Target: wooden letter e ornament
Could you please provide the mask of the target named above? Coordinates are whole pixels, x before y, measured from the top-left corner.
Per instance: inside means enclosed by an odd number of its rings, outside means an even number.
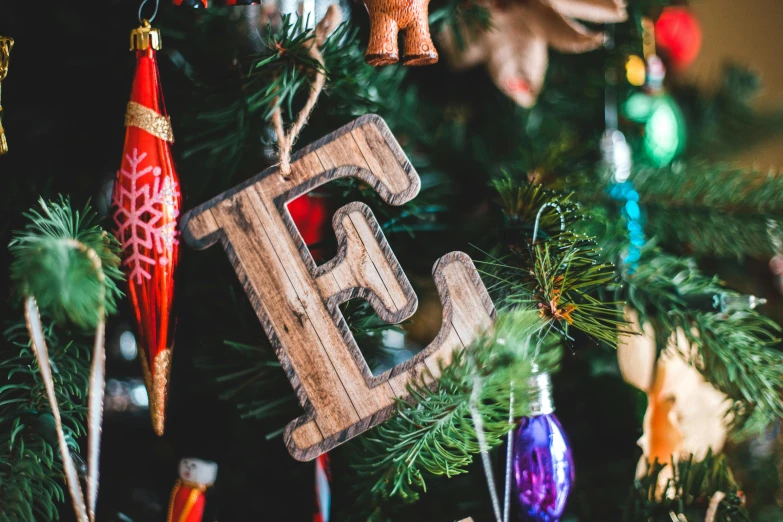
[[[420,189],[420,179],[381,117],[370,115],[361,117],[292,156],[291,173],[285,177],[275,166],[185,214],[182,221],[183,237],[189,245],[203,250],[220,240],[306,412],[288,424],[283,437],[290,452],[297,460],[310,460],[393,416],[396,397],[407,397],[406,384],[427,368],[436,378],[439,373],[438,359],[448,363],[455,348],[469,345],[480,332],[491,325],[496,312],[469,256],[456,251],[439,258],[432,271],[444,309],[440,334],[422,352],[382,374],[373,377],[338,307],[352,298],[366,299],[383,321],[396,324],[410,317],[417,309],[417,298],[368,206],[355,201],[340,208],[332,219],[339,245],[337,257],[317,267],[288,212],[286,203],[331,180],[346,177],[358,178],[372,186],[388,204],[401,205],[413,199]]]

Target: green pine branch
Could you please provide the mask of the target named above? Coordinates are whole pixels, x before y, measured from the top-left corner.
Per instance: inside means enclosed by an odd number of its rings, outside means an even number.
[[[675,517],[681,513],[690,522],[704,522],[709,504],[714,495],[720,491],[726,496],[720,501],[714,522],[750,522],[750,516],[744,505],[744,499],[723,455],[716,456],[709,452],[703,461],[695,461],[693,456],[687,460],[669,464],[674,470],[674,476],[666,481],[665,485],[661,488],[659,477],[666,466],[656,462],[648,467],[646,475],[635,481],[626,504],[623,522],[672,522],[671,512]]]
[[[277,107],[284,108],[290,118],[294,119],[295,113],[293,107],[295,97],[309,87],[312,77],[317,70],[323,72],[329,76],[329,72],[311,54],[310,49],[315,43],[315,30],[307,28],[311,21],[298,16],[284,15],[280,29],[275,31],[270,20],[266,30],[265,45],[269,53],[251,60],[248,73],[248,86],[250,93],[248,100],[251,108],[261,112],[265,120],[269,120]],[[329,45],[322,50],[328,52],[340,47]]]
[[[569,233],[562,233],[547,241],[539,242],[525,250],[513,250],[503,258],[494,257],[489,261],[476,261],[483,268],[481,272],[489,281],[488,288],[497,303],[503,306],[517,306],[521,305],[537,307],[540,316],[547,324],[567,337],[569,326],[581,331],[598,341],[603,342],[613,347],[617,345],[618,328],[624,324],[616,303],[603,302],[592,294],[599,289],[611,283],[616,278],[614,265],[599,262],[600,249],[591,239]]]
[[[35,296],[38,306],[49,313],[55,321],[62,322],[67,319],[83,328],[94,326],[98,319],[97,311],[102,307],[108,315],[116,312],[116,301],[122,295],[116,283],[123,278],[119,268],[119,244],[113,236],[105,232],[97,223],[97,215],[88,207],[74,211],[67,198],[60,197],[59,201],[49,201],[39,200],[40,209],[32,209],[23,215],[29,220],[24,229],[15,233],[9,247],[14,259],[11,268],[11,277],[17,284],[22,294]],[[100,259],[103,278],[97,277],[96,270],[87,250],[93,250]]]
[[[694,309],[689,305],[693,298],[716,295],[721,292],[732,294],[717,278],[703,275],[693,260],[675,257],[654,249],[644,254],[634,275],[626,275],[622,290],[629,304],[639,311],[641,323],[650,322],[654,327],[660,348],[679,327],[698,351],[699,359],[694,364],[708,381],[735,401],[735,421],[739,426],[752,413],[766,418],[766,425],[783,416],[783,404],[780,399],[783,389],[783,352],[772,347],[780,341],[777,337],[781,329],[776,323],[753,310],[724,313],[706,310]]]
[[[482,273],[489,281],[488,287],[496,302],[502,306],[533,305],[550,325],[567,337],[569,326],[582,331],[596,340],[616,347],[618,328],[624,323],[615,303],[605,303],[595,297],[596,291],[615,280],[615,267],[611,264],[599,261],[603,256],[601,250],[592,238],[563,230],[574,230],[584,218],[573,193],[560,193],[507,173],[491,182],[496,191],[505,219],[506,237],[510,252],[502,256],[489,256],[491,260],[476,262],[483,268]]]
[[[536,219],[540,211],[539,224],[539,239],[549,237],[561,229],[561,225],[570,231],[576,222],[583,218],[575,201],[575,195],[571,193],[563,194],[546,188],[542,185],[529,182],[505,171],[502,176],[492,180],[490,184],[498,192],[498,200],[506,220],[506,227],[511,230],[518,230],[530,238],[532,234]]]
[[[97,322],[99,309],[111,314],[121,293],[116,284],[122,277],[119,270],[118,243],[98,226],[94,212],[88,206],[74,212],[68,199],[62,197],[56,202],[40,201],[40,210],[34,209],[25,214],[28,222],[24,229],[15,233],[9,248],[13,257],[11,273],[21,295],[34,295],[47,325],[45,333],[53,375],[54,386],[69,448],[79,462],[76,438],[85,434],[84,419],[88,386],[90,349],[88,340],[82,346],[80,333],[65,330],[62,325],[68,319],[81,330],[90,330]],[[6,380],[0,389],[0,522],[24,520],[54,520],[58,518],[58,504],[64,501],[62,466],[54,423],[45,389],[24,323],[19,323],[7,330],[0,348],[0,373]],[[102,277],[98,277],[94,263],[90,258],[93,250],[101,262]]]
[[[362,201],[372,208],[373,212],[385,234],[403,233],[413,238],[417,232],[431,232],[441,230],[447,227],[439,217],[447,211],[447,206],[442,203],[449,190],[449,182],[447,177],[436,172],[426,171],[420,173],[421,187],[418,197],[401,206],[391,206],[385,203],[376,190],[361,180],[354,178],[340,178],[318,189],[318,192],[334,200],[345,201]]]
[[[176,33],[170,41],[168,54],[189,82],[192,95],[186,115],[183,158],[192,160],[196,168],[220,169],[229,176],[247,162],[258,168],[259,156],[275,154],[275,140],[269,124],[273,109],[280,107],[286,120],[294,120],[301,104],[308,93],[317,70],[324,71],[327,79],[321,99],[311,119],[310,127],[327,113],[342,118],[380,111],[403,94],[401,83],[406,73],[402,68],[388,68],[380,71],[365,64],[358,29],[345,22],[337,27],[320,48],[324,63],[320,64],[310,55],[309,50],[315,37],[312,20],[286,15],[280,24],[270,22],[261,30],[263,51],[253,55],[232,40],[222,42],[193,38],[191,29]],[[215,13],[203,15],[197,23],[202,32],[209,34],[236,30],[230,11],[215,9]],[[216,67],[216,63],[230,56],[235,64],[232,68]]]
[[[195,366],[213,376],[213,380],[220,390],[219,397],[223,400],[233,402],[242,419],[261,419],[280,416],[296,410],[297,406],[296,396],[291,392],[277,356],[268,344],[260,346],[230,341],[225,341],[226,350],[220,351],[220,356],[204,356],[196,359]]]
[[[783,221],[783,178],[774,173],[765,173],[720,165],[694,162],[663,169],[642,169],[632,178],[640,197],[640,204],[647,212],[646,233],[663,244],[672,245],[699,255],[740,256],[768,257],[774,254],[768,231],[769,220]]]
[[[639,196],[639,204],[644,212],[644,227],[646,235],[672,251],[696,255],[767,258],[775,254],[769,231],[770,223],[783,223],[783,178],[775,172],[768,173],[721,164],[695,161],[679,162],[665,168],[637,167],[630,178]],[[605,190],[605,182],[597,182],[581,185],[579,192],[580,201],[589,208],[594,222],[585,224],[594,233],[601,235],[599,226],[611,231],[612,240],[622,241],[627,234],[622,226],[618,228],[619,215],[616,209],[618,202],[610,199]]]
[[[21,520],[49,521],[59,519],[58,506],[67,499],[63,489],[63,474],[53,417],[50,412],[48,400],[35,357],[31,349],[24,324],[18,324],[6,331],[0,347],[0,374],[5,381],[0,388],[0,507],[0,522],[17,522]],[[86,433],[84,425],[85,420],[89,370],[89,344],[61,341],[53,328],[49,327],[45,332],[52,366],[55,391],[60,407],[66,438],[73,454],[80,450],[75,440]]]
[[[417,500],[420,491],[426,491],[426,474],[450,477],[464,473],[480,449],[471,410],[474,404],[481,417],[488,447],[493,447],[501,443],[504,435],[514,426],[508,422],[511,407],[510,398],[513,392],[513,417],[528,415],[530,392],[527,381],[535,371],[553,371],[559,362],[560,350],[543,336],[542,323],[535,311],[518,311],[500,314],[494,331],[484,336],[468,348],[455,351],[450,365],[441,368],[440,376],[435,385],[431,374],[426,373],[408,386],[413,401],[399,400],[396,416],[360,439],[363,449],[360,462],[354,465],[360,476],[374,481],[370,494],[375,501],[395,496],[408,501]]]
[[[364,50],[358,28],[349,23],[343,23],[326,39],[321,49],[325,67],[329,74],[325,89],[325,97],[321,102],[325,111],[338,115],[358,116],[363,114],[383,112],[409,89],[403,83],[407,73],[406,69],[397,67],[377,68],[367,65],[364,60]]]

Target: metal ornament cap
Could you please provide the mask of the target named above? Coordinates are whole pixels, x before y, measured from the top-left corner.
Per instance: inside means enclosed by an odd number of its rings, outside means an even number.
[[[153,28],[148,20],[144,19],[141,26],[131,31],[130,36],[130,51],[145,50],[150,47],[156,51],[162,49],[162,41],[160,32],[157,28]]]
[[[535,374],[528,379],[527,383],[529,399],[529,415],[532,417],[554,413],[555,409],[552,394],[552,383],[550,375],[544,372]]]

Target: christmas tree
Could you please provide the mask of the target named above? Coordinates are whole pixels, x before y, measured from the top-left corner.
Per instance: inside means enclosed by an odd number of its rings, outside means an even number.
[[[728,65],[714,90],[692,84],[687,72],[703,41],[699,23],[687,3],[673,0],[451,0],[393,3],[174,0],[170,2],[114,0],[98,7],[11,1],[0,6],[0,72],[5,104],[0,135],[2,199],[3,333],[0,343],[0,521],[101,520],[114,522],[292,520],[696,521],[781,520],[783,356],[778,343],[783,266],[783,211],[780,176],[731,163],[741,153],[783,131],[783,111],[754,108],[761,79],[744,67]]]

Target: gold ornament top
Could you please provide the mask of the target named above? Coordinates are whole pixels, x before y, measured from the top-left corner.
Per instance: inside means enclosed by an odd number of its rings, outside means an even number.
[[[0,36],[0,82],[6,78],[9,69],[10,55],[11,50],[14,44],[13,38]],[[0,155],[5,155],[8,151],[8,144],[4,129],[2,125],[2,107],[0,104]]]
[[[169,117],[160,115],[156,111],[138,103],[132,101],[127,104],[125,119],[125,127],[131,126],[137,127],[153,135],[170,143],[174,143],[173,133]]]
[[[161,35],[157,28],[153,28],[148,20],[144,19],[141,26],[131,31],[130,36],[130,50],[145,50],[150,46],[156,51],[161,49],[162,45]]]
[[[13,38],[0,36],[0,82],[7,76],[9,65],[10,52],[14,44]]]

